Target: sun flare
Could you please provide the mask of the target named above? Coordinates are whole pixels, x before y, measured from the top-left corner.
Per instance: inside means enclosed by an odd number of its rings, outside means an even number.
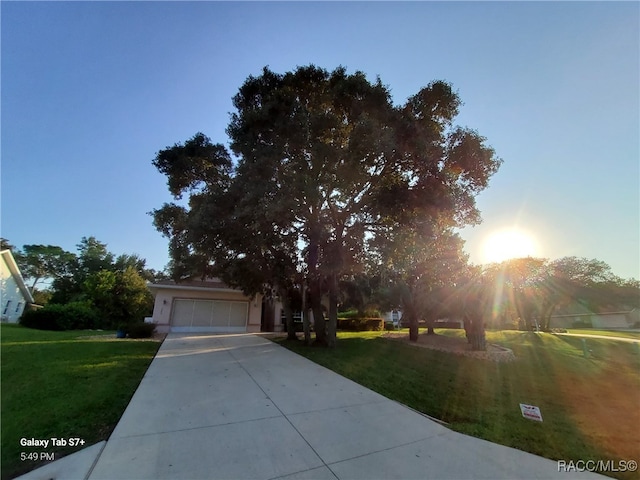
[[[484,244],[483,254],[485,263],[501,262],[513,258],[534,257],[539,255],[539,251],[536,241],[532,235],[517,229],[510,228],[495,232],[487,237]]]

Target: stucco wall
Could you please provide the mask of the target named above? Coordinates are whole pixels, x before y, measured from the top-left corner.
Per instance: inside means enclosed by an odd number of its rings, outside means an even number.
[[[249,309],[247,329],[248,332],[260,332],[262,299],[259,295],[252,299],[245,296],[242,292],[228,291],[215,291],[163,288],[151,289],[155,291],[155,298],[153,316],[153,322],[157,324],[157,330],[160,332],[168,332],[170,329],[170,320],[174,301],[180,299],[226,300],[235,301],[245,301],[249,302]]]
[[[285,327],[283,323],[282,317],[283,311],[282,307],[282,303],[276,300],[274,307],[274,332],[281,332],[285,330]]]

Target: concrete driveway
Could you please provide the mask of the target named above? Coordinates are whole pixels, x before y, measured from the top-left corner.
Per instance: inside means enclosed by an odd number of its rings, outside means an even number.
[[[257,335],[204,335],[170,334],[163,343],[119,423],[99,455],[88,476],[89,480],[140,479],[392,479],[491,479],[604,478],[591,474],[558,472],[557,462],[454,432],[418,413],[332,372]]]

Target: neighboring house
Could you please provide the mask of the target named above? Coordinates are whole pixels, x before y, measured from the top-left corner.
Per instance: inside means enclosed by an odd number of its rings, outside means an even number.
[[[257,295],[252,298],[246,296],[239,290],[231,288],[216,278],[203,281],[195,281],[191,280],[178,283],[171,281],[163,281],[148,285],[155,298],[153,314],[151,321],[156,324],[157,331],[161,332],[216,333],[234,333],[257,332],[261,331],[262,311],[262,295]]]
[[[570,314],[562,315],[552,315],[550,318],[550,328],[578,328],[582,327],[600,329],[620,329],[639,328],[640,324],[640,311],[636,309],[629,311],[617,312],[595,313]]]
[[[31,293],[25,284],[21,274],[10,250],[2,250],[0,253],[2,259],[0,263],[0,318],[1,322],[17,323],[27,304],[33,304],[34,300]]]
[[[393,323],[394,326],[398,328],[400,321],[402,317],[402,312],[398,309],[387,312],[384,313],[383,316],[385,323]]]

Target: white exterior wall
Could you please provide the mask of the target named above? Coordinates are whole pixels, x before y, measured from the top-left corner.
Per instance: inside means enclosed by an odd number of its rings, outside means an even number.
[[[627,320],[627,315],[624,313],[618,313],[620,314],[600,315],[593,315],[591,318],[593,328],[631,328]]]
[[[170,323],[174,300],[183,299],[222,300],[241,301],[249,302],[249,307],[247,329],[248,333],[260,332],[261,322],[262,297],[259,295],[252,299],[237,291],[220,291],[200,289],[172,288],[160,288],[151,286],[153,292],[155,290],[155,299],[152,320],[156,325],[157,331],[163,333],[169,332],[171,327]]]
[[[569,329],[574,328],[575,322],[585,322],[591,324],[591,328],[598,329],[622,329],[631,328],[633,324],[631,320],[630,312],[619,312],[621,313],[601,314],[584,314],[552,316],[550,320],[550,328],[562,328]]]
[[[384,320],[389,323],[393,322],[393,311],[389,311],[384,314]],[[396,310],[398,317],[398,323],[401,321],[402,317],[402,311],[400,310]]]
[[[27,300],[13,276],[7,264],[3,255],[0,264],[0,317],[2,322],[17,323],[25,308]]]

